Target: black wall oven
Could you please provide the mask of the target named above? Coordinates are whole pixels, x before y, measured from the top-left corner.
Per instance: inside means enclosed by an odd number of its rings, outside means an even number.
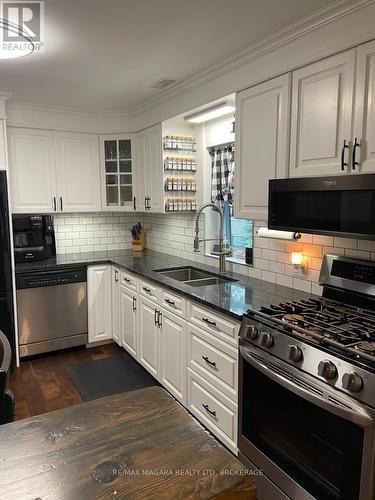
[[[372,488],[374,460],[374,429],[375,411],[328,387],[312,377],[260,350],[242,343],[240,347],[239,444],[240,456],[263,472],[283,494],[279,498],[333,500],[373,500]],[[261,488],[259,498],[268,498],[261,495]]]
[[[375,238],[375,174],[360,174],[329,177],[278,179],[269,181],[269,214],[268,225],[270,229],[345,236],[370,239]]]

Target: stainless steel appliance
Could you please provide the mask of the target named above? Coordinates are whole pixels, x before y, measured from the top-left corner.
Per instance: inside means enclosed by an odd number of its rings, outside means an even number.
[[[260,469],[264,475],[259,477],[257,496],[260,500],[272,498],[362,500],[373,500],[375,492],[375,297],[375,263],[327,255],[321,268],[320,281],[323,286],[323,297],[265,306],[244,316],[240,332],[240,382],[239,443],[240,457],[249,465]]]
[[[11,257],[10,232],[10,225],[8,205],[7,185],[6,172],[0,170],[0,239],[1,243],[0,248],[0,329],[6,336],[10,344],[12,356],[12,365],[14,365],[15,359],[15,339],[14,322],[13,299],[13,287],[12,280]]]
[[[55,238],[53,221],[53,217],[49,215],[13,215],[13,225],[14,245],[15,259],[16,263],[32,261],[40,261],[56,255]]]
[[[371,239],[375,238],[375,174],[360,174],[329,177],[298,178],[269,180],[269,216],[268,225],[269,229],[294,231],[308,233],[343,235]]]
[[[20,357],[28,356],[75,346],[86,344],[88,327],[87,308],[87,271],[85,267],[79,267],[60,270],[22,273],[17,275],[17,298]]]
[[[10,344],[6,336],[0,331],[0,424],[5,424],[14,420],[14,397],[12,391],[8,388],[9,376],[12,359],[12,353]]]

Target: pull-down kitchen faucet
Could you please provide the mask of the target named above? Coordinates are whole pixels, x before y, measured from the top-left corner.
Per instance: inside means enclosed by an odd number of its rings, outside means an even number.
[[[221,208],[216,205],[212,202],[203,205],[198,209],[195,218],[195,229],[194,248],[194,252],[200,252],[200,242],[207,241],[219,241],[219,272],[224,274],[226,270],[226,266],[225,257],[226,253],[223,248],[223,212]],[[211,208],[219,214],[220,218],[220,227],[219,238],[215,238],[199,239],[199,221],[201,213],[207,208]]]

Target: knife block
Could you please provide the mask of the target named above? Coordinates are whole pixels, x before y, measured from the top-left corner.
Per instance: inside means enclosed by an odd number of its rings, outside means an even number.
[[[145,248],[146,250],[146,233],[142,230],[140,234],[140,236],[139,240],[132,239],[132,248],[134,252],[139,252],[144,250]]]

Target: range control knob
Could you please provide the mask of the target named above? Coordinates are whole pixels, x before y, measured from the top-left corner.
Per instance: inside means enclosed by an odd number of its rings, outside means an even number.
[[[342,383],[343,388],[349,391],[354,393],[358,392],[362,389],[363,385],[363,381],[361,377],[355,372],[352,372],[348,373],[343,374]]]
[[[318,374],[328,380],[332,380],[333,379],[337,376],[337,369],[335,365],[330,361],[328,360],[324,360],[319,363],[318,368]]]
[[[261,345],[268,348],[272,347],[274,343],[274,339],[272,335],[272,334],[265,332],[267,333],[262,333],[261,341]]]
[[[258,337],[259,333],[258,328],[254,325],[248,325],[246,331],[246,337],[254,340],[255,339]]]
[[[289,355],[289,359],[295,362],[297,362],[303,359],[303,353],[301,349],[297,346],[296,345],[292,345],[291,347],[290,345]]]

